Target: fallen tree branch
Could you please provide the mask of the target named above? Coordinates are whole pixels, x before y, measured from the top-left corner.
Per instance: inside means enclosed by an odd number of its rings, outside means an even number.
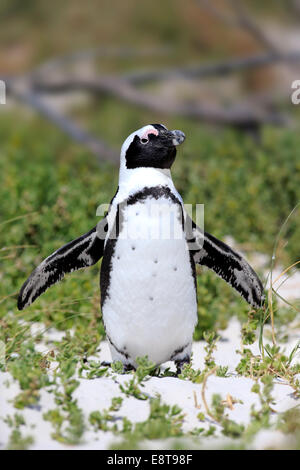
[[[98,94],[104,94],[112,96],[129,103],[165,115],[175,115],[189,118],[212,124],[229,125],[246,129],[251,129],[264,124],[285,124],[286,120],[283,116],[275,113],[269,113],[263,110],[251,109],[242,105],[229,108],[217,108],[206,105],[178,103],[162,99],[135,88],[129,83],[123,79],[107,76],[102,76],[95,79],[79,79],[73,78],[58,81],[54,83],[41,82],[37,82],[33,85],[39,93],[43,92],[50,93],[63,93],[80,90]]]
[[[195,65],[158,70],[152,70],[130,73],[123,75],[122,78],[131,83],[137,85],[144,84],[148,82],[167,80],[174,78],[202,79],[214,76],[221,76],[223,77],[230,74],[249,70],[260,67],[275,65],[278,63],[288,63],[286,64],[300,63],[300,51],[290,51],[292,52],[279,53],[266,53],[245,57],[216,62],[200,65]]]
[[[100,161],[105,159],[115,163],[119,162],[119,155],[102,140],[94,136],[79,126],[73,121],[48,105],[42,98],[42,93],[64,93],[79,90],[97,94],[106,94],[134,105],[165,115],[176,115],[193,119],[207,123],[232,126],[246,130],[255,131],[263,124],[272,124],[285,125],[288,121],[283,115],[261,109],[250,108],[249,105],[238,105],[230,108],[214,107],[206,105],[179,103],[162,100],[160,97],[155,97],[135,87],[134,85],[179,77],[190,78],[207,78],[211,76],[223,76],[236,72],[278,63],[300,63],[300,52],[293,51],[279,54],[268,53],[225,61],[201,65],[139,72],[127,74],[120,78],[106,76],[88,79],[70,78],[63,78],[55,83],[46,81],[45,73],[36,73],[39,69],[25,77],[15,78],[4,78],[8,94],[36,111],[54,124],[73,139],[88,148]],[[65,65],[65,57],[47,63],[53,66]],[[79,56],[75,54],[67,57],[71,61],[76,60]],[[40,71],[48,70],[47,64],[40,67]],[[92,55],[96,52],[89,51]],[[20,81],[24,86],[19,86]]]
[[[103,141],[81,128],[75,123],[72,120],[61,114],[56,110],[52,108],[42,100],[39,94],[31,90],[30,87],[26,88],[17,84],[16,80],[13,80],[5,79],[7,94],[12,96],[17,100],[33,109],[55,125],[77,142],[83,145],[87,148],[97,157],[99,161],[108,160],[115,164],[119,162],[119,155]]]

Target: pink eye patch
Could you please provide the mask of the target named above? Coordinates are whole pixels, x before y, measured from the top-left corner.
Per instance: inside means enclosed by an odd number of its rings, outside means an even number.
[[[145,131],[141,137],[141,139],[147,139],[148,141],[148,137],[150,134],[154,134],[156,137],[158,134],[158,130],[157,130],[153,128],[151,129],[149,129]]]

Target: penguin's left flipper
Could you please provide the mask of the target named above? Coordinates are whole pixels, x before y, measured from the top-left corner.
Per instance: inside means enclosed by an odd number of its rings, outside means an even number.
[[[18,309],[21,310],[30,305],[31,303],[51,286],[61,280],[68,273],[83,268],[94,265],[103,256],[104,246],[104,235],[107,225],[107,221],[104,217],[97,226],[87,233],[63,246],[48,257],[35,269],[27,280],[23,285],[20,291],[18,299]]]
[[[227,245],[210,234],[201,230],[193,221],[192,223],[192,231],[193,235],[190,241],[192,243],[191,248],[195,262],[200,265],[207,266],[228,283],[253,307],[258,308],[263,306],[265,299],[263,286],[258,276],[252,268],[243,257]]]

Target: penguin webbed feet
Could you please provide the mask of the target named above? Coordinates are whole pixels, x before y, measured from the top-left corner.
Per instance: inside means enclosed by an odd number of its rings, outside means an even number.
[[[174,361],[176,368],[175,377],[178,377],[182,372],[184,365],[190,363],[191,359],[190,357],[186,357],[186,358]],[[136,371],[136,368],[132,365],[128,363],[124,363],[126,364],[123,364],[123,372],[120,372],[124,374],[125,374],[131,371]],[[102,366],[100,367],[107,367],[111,368],[112,366],[112,362],[104,361],[102,361],[100,365]]]
[[[136,369],[133,365],[129,364],[124,364],[123,367],[124,373],[126,373],[132,371],[136,371]]]
[[[100,363],[101,367],[111,367],[111,362],[107,361],[103,361]]]
[[[133,365],[126,363],[128,364],[123,364],[123,372],[119,372],[122,374],[122,373],[124,374],[130,371],[135,371],[136,369]],[[107,367],[112,368],[112,364],[114,363],[107,361],[103,361],[100,363],[101,367]]]
[[[176,372],[175,376],[178,377],[182,372],[183,368],[185,364],[190,364],[191,361],[191,357],[188,357],[188,356],[182,359],[174,361],[176,368]]]

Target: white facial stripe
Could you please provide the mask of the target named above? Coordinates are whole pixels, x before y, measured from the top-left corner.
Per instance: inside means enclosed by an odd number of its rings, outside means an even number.
[[[125,156],[128,149],[130,145],[133,141],[135,137],[136,136],[137,136],[141,139],[143,138],[147,138],[148,140],[148,135],[151,134],[158,135],[159,133],[157,129],[156,129],[151,125],[147,125],[129,135],[125,141],[122,146],[121,153],[121,167],[124,166],[125,162]]]
[[[154,134],[156,137],[159,133],[158,130],[157,130],[154,128],[149,128],[151,129],[146,129],[144,133],[142,134],[140,138],[143,139],[148,139],[148,137],[150,134]]]

